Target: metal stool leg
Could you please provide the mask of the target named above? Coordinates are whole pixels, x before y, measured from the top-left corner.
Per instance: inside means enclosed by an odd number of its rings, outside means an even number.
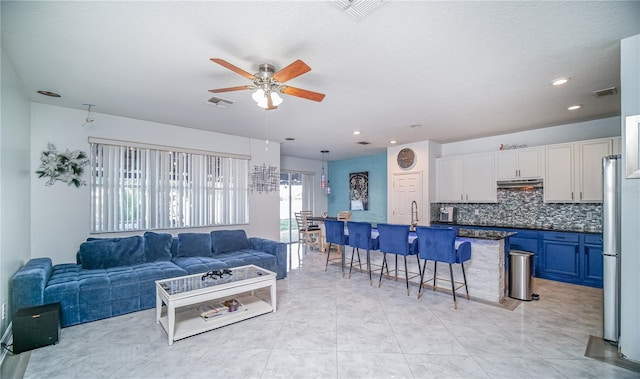
[[[425,258],[423,265],[422,271],[420,277],[420,283],[418,295],[418,299],[420,299],[421,295],[421,291],[423,286],[424,279],[424,275],[426,271],[426,265],[427,261]],[[419,261],[418,262],[418,268],[419,266]],[[419,258],[417,259],[419,260]]]
[[[455,289],[455,285],[453,275],[452,266],[453,265],[449,264],[450,269],[450,273],[452,290],[453,297],[454,303],[454,309],[457,309],[457,305]]]
[[[467,297],[467,300],[469,300],[469,294],[467,284],[466,276],[464,268],[464,266],[463,262],[461,262],[461,266],[464,280],[465,289]]]
[[[404,257],[405,273],[406,285],[407,291],[407,295],[408,297],[410,292],[409,290],[408,275],[408,271],[406,255]]]
[[[350,266],[349,273],[349,279],[351,279],[352,268],[353,264],[353,260],[354,256],[355,248],[352,249],[352,254]]]
[[[386,259],[386,253],[383,253],[383,259],[380,276],[379,279],[379,289],[381,286],[381,281],[383,274],[385,265],[387,265],[387,269],[388,269],[388,265]]]
[[[434,264],[434,268],[433,285],[433,291],[437,290],[436,289],[436,285],[437,269],[437,261],[435,261]]]
[[[327,252],[327,258],[325,268],[325,273],[328,269],[328,266],[329,258],[331,250],[332,243],[329,243],[329,246]]]

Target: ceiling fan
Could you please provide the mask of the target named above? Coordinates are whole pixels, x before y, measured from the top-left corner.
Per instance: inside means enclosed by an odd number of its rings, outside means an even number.
[[[209,92],[216,93],[244,90],[256,90],[252,96],[259,106],[267,110],[275,109],[283,101],[277,93],[283,93],[285,94],[319,102],[323,100],[325,96],[324,94],[294,87],[282,84],[311,70],[309,66],[299,59],[276,72],[274,66],[270,64],[259,64],[257,74],[251,74],[224,60],[219,58],[210,58],[210,60],[252,81],[252,84],[233,87],[222,88],[209,90]]]

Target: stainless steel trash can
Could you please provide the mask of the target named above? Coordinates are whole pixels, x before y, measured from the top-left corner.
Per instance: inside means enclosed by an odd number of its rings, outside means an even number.
[[[511,250],[509,254],[509,262],[510,266],[509,275],[509,297],[516,299],[527,301],[533,300],[533,285],[532,278],[534,253],[518,250]]]

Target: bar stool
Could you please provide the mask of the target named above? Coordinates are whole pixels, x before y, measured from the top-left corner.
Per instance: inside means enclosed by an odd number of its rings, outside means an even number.
[[[420,261],[416,251],[411,250],[409,242],[409,233],[410,229],[409,225],[378,224],[377,227],[379,234],[379,249],[383,254],[383,260],[379,282],[379,287],[381,286],[381,282],[385,265],[386,265],[388,274],[389,270],[386,258],[387,253],[395,254],[396,259],[395,262],[395,276],[397,280],[398,264],[398,256],[400,255],[404,257],[405,274],[407,293],[409,297],[409,279],[407,263],[407,255],[416,255],[421,279],[423,278],[420,269]]]
[[[371,224],[364,222],[347,221],[348,234],[348,244],[352,249],[352,253],[349,274],[349,278],[350,280],[353,264],[354,253],[357,249],[359,255],[359,249],[366,249],[367,257],[367,269],[370,281],[370,285],[372,285],[372,279],[370,255],[370,250],[376,250],[377,239],[373,240],[371,236]]]
[[[463,286],[465,287],[467,301],[469,296],[464,266],[464,262],[471,259],[471,245],[469,241],[462,242],[456,249],[455,244],[457,231],[453,228],[417,227],[416,231],[418,243],[418,248],[419,258],[424,259],[420,282],[420,286],[418,294],[418,300],[420,297],[423,284],[425,283],[424,276],[427,260],[434,260],[434,275],[432,279],[428,279],[426,282],[433,280],[433,288],[434,292],[436,288],[437,270],[437,262],[444,262],[449,264],[451,286],[454,303],[454,308],[457,309],[456,290],[462,287],[462,285],[456,288],[453,275],[452,264],[460,263],[464,280]]]
[[[325,267],[325,271],[327,271],[330,258],[332,244],[335,244],[339,246],[339,251],[341,255],[342,269],[344,275],[344,246],[347,242],[347,237],[344,232],[344,222],[342,221],[330,220],[326,219],[324,221],[326,237],[326,241],[330,244],[327,250],[327,259]]]

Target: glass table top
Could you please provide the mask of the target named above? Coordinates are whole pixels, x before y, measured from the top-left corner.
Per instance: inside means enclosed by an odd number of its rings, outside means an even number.
[[[249,265],[225,270],[212,270],[205,273],[186,276],[157,281],[156,283],[170,295],[174,295],[204,288],[212,287],[245,280],[271,276],[276,276],[271,272],[254,265]]]

